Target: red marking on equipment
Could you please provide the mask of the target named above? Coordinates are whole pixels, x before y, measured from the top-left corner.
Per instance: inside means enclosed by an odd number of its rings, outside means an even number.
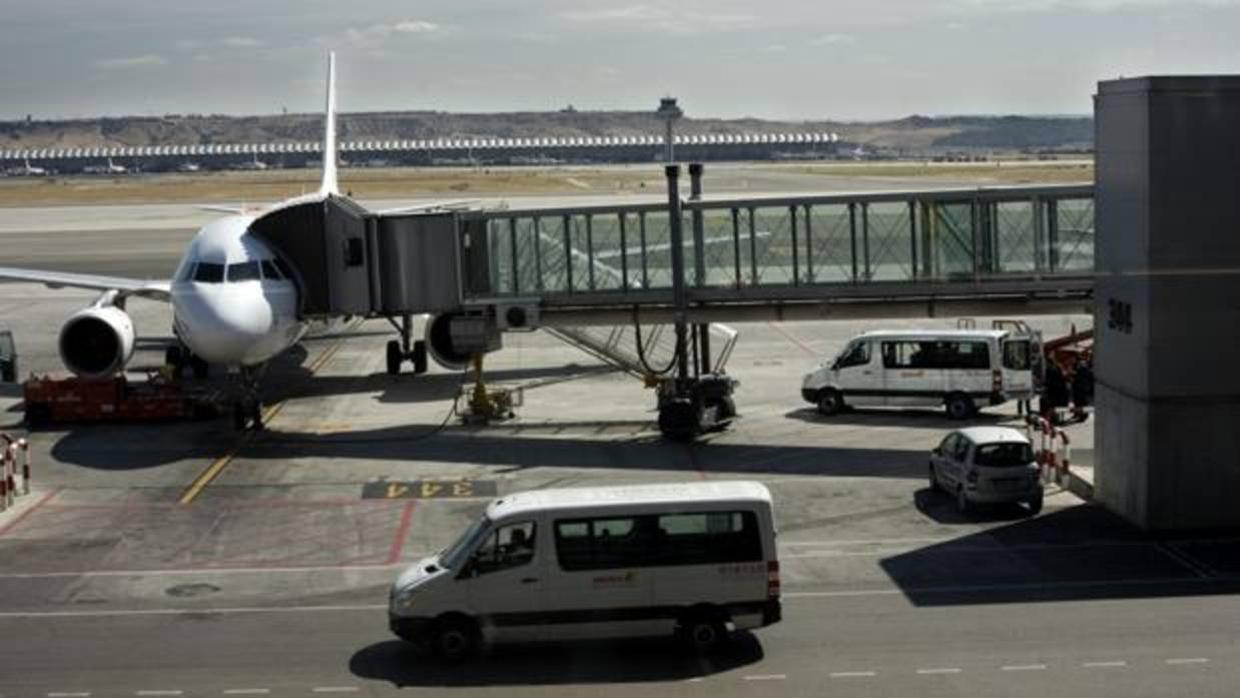
[[[415,500],[408,500],[403,509],[396,533],[391,544],[387,561],[388,564],[393,564],[399,561],[406,538],[411,525],[412,516],[415,506]]]

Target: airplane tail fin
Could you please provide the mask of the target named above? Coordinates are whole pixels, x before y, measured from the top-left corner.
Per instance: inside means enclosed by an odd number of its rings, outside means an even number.
[[[330,51],[328,59],[328,67],[325,130],[322,151],[322,181],[320,189],[320,194],[339,194],[337,174],[337,132],[335,82],[335,53]]]

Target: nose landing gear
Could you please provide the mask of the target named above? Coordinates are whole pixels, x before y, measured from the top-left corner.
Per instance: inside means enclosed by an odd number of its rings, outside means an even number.
[[[166,348],[165,363],[171,367],[175,377],[179,377],[185,368],[190,368],[196,379],[205,379],[209,373],[209,366],[207,362],[191,352],[188,348],[178,343]]]
[[[265,364],[257,367],[241,367],[241,396],[234,402],[233,409],[234,426],[239,431],[250,429],[257,431],[264,429],[263,410],[263,404],[259,385],[266,366]]]

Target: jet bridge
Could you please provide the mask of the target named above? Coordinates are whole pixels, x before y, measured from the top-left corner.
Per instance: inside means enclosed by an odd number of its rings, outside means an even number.
[[[389,318],[402,337],[388,345],[388,369],[397,373],[406,358],[425,371],[427,352],[447,366],[464,366],[472,355],[500,348],[503,332],[547,327],[557,337],[636,374],[652,377],[660,364],[677,370],[672,393],[683,397],[683,386],[709,384],[721,416],[730,412],[731,382],[720,379],[719,351],[712,355],[710,323],[729,321],[1089,313],[1093,287],[1094,209],[1091,185],[974,188],[743,198],[700,198],[701,167],[693,172],[693,199],[679,197],[679,174],[670,170],[667,202],[497,210],[425,210],[391,215],[375,214],[338,195],[286,208],[259,219],[251,230],[279,252],[299,287],[304,319],[354,315]],[[412,315],[431,314],[425,343],[412,340]],[[668,337],[657,325],[677,324],[675,341],[651,342],[650,337]],[[724,329],[721,348],[729,352],[736,334]],[[588,326],[610,326],[613,330],[590,331]]]

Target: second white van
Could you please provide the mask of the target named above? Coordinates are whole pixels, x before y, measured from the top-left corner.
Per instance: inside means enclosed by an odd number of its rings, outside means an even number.
[[[558,640],[676,634],[697,650],[707,650],[724,640],[730,629],[752,629],[776,623],[781,617],[779,569],[772,502],[768,488],[757,482],[713,482],[529,491],[495,499],[452,545],[404,570],[391,588],[389,603],[389,627],[398,636],[425,647],[450,660],[462,659],[484,642]]]
[[[816,405],[821,413],[830,415],[852,406],[943,407],[952,419],[966,419],[984,405],[997,405],[1013,399],[1030,400],[1035,394],[1034,363],[1038,349],[1035,338],[1002,330],[910,330],[867,332],[852,339],[835,358],[822,364],[804,376],[801,390],[803,399]]]

